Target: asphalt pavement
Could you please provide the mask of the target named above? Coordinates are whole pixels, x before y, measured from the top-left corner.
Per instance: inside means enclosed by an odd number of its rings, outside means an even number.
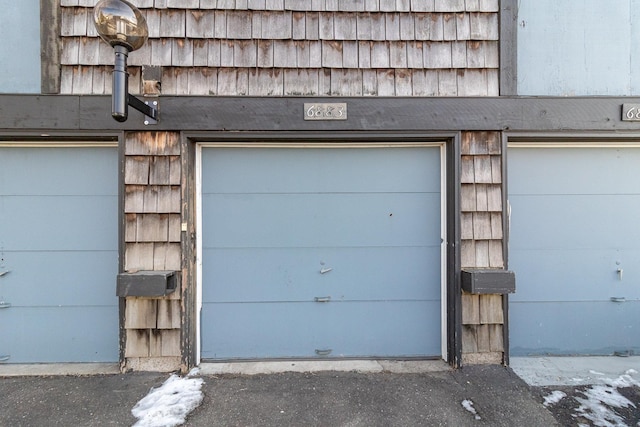
[[[467,366],[457,371],[444,367],[426,372],[400,373],[383,370],[376,372],[343,371],[293,372],[249,375],[239,374],[210,374],[205,370],[196,376],[204,379],[202,404],[188,416],[185,426],[384,426],[551,426],[560,425],[549,410],[541,403],[540,393],[529,386],[509,368],[498,366]],[[132,426],[136,421],[130,411],[152,388],[160,386],[170,375],[160,373],[35,376],[8,376],[0,378],[0,426]]]

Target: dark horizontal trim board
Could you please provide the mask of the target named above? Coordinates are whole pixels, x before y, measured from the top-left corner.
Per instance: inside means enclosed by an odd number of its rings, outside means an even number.
[[[554,131],[640,131],[640,122],[625,122],[621,120],[623,103],[640,103],[640,98],[596,97],[564,98],[540,97],[425,98],[368,98],[320,97],[316,98],[286,97],[210,97],[176,96],[159,98],[160,122],[156,125],[144,126],[142,115],[132,110],[126,123],[118,123],[111,118],[111,96],[43,95],[0,95],[0,131],[24,130],[93,131],[145,130],[172,131],[306,131],[310,132],[355,131],[440,131],[463,130]],[[303,119],[304,103],[347,103],[348,120],[336,121],[307,121]]]

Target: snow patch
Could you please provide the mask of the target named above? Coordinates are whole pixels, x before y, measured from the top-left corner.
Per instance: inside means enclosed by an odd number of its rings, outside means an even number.
[[[565,393],[561,391],[557,390],[546,396],[544,398],[544,406],[549,406],[549,405],[558,403],[560,400],[567,396],[566,393]]]
[[[631,387],[636,386],[640,387],[640,382],[635,379],[630,375],[625,374],[621,376],[615,380],[607,380],[606,384],[619,388]]]
[[[184,423],[188,414],[200,405],[203,399],[203,394],[201,390],[203,379],[190,377],[198,372],[191,371],[188,376],[183,378],[173,374],[159,387],[151,390],[149,394],[139,401],[131,411],[138,421],[133,427],[171,427],[178,426]]]
[[[480,420],[481,419],[473,405],[473,401],[466,399],[461,402],[462,406],[469,412],[474,415],[474,416],[476,420]]]
[[[615,408],[620,408],[637,407],[619,392],[617,388],[623,388],[635,386],[640,386],[640,382],[631,377],[629,370],[627,373],[614,380],[608,379],[603,379],[604,384],[594,385],[582,392],[585,397],[574,397],[581,405],[575,411],[574,417],[581,416],[591,421],[596,426],[608,427],[615,426],[626,426],[624,419],[615,412]]]

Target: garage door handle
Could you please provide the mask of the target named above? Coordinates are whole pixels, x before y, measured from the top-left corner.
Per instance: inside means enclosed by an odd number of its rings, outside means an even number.
[[[616,302],[621,303],[626,302],[626,298],[624,297],[612,297],[609,299],[613,302]]]
[[[331,354],[332,350],[333,349],[316,349],[315,352],[318,356],[327,356]]]
[[[4,309],[12,307],[10,303],[3,302],[5,301],[0,301],[0,309]]]
[[[10,355],[0,355],[0,362],[5,362],[9,360],[10,359]]]
[[[4,276],[10,272],[10,270],[8,270],[0,272],[0,277]]]
[[[330,302],[331,298],[332,297],[329,296],[325,297],[315,297],[314,300],[316,302],[323,303]]]

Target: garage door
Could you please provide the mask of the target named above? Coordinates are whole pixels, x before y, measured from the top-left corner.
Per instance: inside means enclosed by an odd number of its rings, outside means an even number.
[[[118,311],[114,280],[118,272],[117,231],[117,149],[113,147],[70,148],[0,147],[0,290],[0,354],[8,363],[118,361]]]
[[[590,147],[541,148],[510,147],[508,153],[509,181],[509,200],[512,208],[509,239],[510,268],[517,273],[517,289],[510,303],[510,338],[512,355],[574,354],[599,355],[640,350],[640,148]]]
[[[441,161],[440,146],[405,148],[251,148],[202,148],[202,292],[201,345],[203,359],[390,356],[435,356],[441,354]]]

